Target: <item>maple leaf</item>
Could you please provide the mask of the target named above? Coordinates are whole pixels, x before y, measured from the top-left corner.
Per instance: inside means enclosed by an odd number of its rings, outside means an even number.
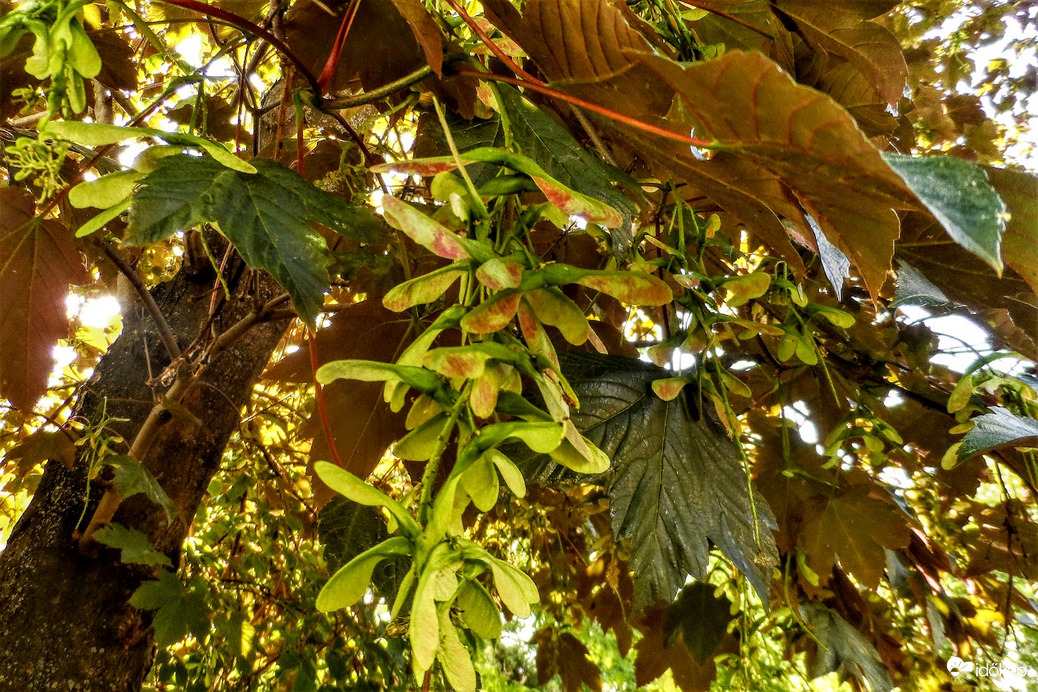
[[[794,82],[777,65],[761,54],[734,52],[720,58],[683,67],[670,60],[649,55],[638,56],[675,93],[684,117],[656,119],[662,127],[687,132],[690,123],[698,137],[714,140],[722,149],[748,158],[779,179],[828,238],[857,267],[869,291],[876,296],[886,277],[900,225],[893,209],[910,206],[911,193],[858,128],[852,117],[828,96]],[[674,143],[656,144],[653,148],[675,149]],[[725,180],[723,169],[714,173]],[[683,159],[695,158],[688,152]]]
[[[15,407],[29,413],[45,391],[53,365],[52,349],[58,339],[68,336],[66,304],[70,284],[84,284],[90,279],[70,233],[55,221],[34,219],[34,198],[22,188],[4,186],[0,191],[0,335],[0,394],[8,398]]]
[[[652,382],[674,373],[632,359],[586,354],[560,354],[564,374],[578,396],[582,407],[573,413],[573,423],[613,461],[608,489],[613,531],[617,539],[630,538],[630,565],[635,574],[635,608],[675,596],[689,574],[699,579],[705,577],[709,559],[708,538],[742,570],[764,602],[768,602],[772,567],[778,559],[772,531],[775,520],[763,497],[755,493],[752,503],[737,448],[720,426],[695,413],[695,403],[686,391],[671,401],[663,401],[652,391]]]
[[[98,542],[121,551],[120,561],[126,564],[140,564],[150,566],[160,565],[172,566],[168,556],[156,550],[154,546],[146,535],[137,529],[129,528],[117,523],[113,523],[102,527],[95,533],[95,537]]]
[[[389,445],[406,433],[404,412],[393,413],[383,400],[383,384],[379,382],[362,382],[338,380],[325,386],[324,391],[335,444],[346,470],[365,479],[374,468]],[[332,317],[329,326],[318,331],[316,337],[319,364],[352,359],[388,361],[405,348],[412,334],[411,321],[383,307],[381,301],[373,299],[349,305]],[[291,382],[310,382],[313,377],[308,350],[303,349],[280,360],[264,373],[266,379]],[[316,413],[307,424],[307,430],[315,436],[310,458],[312,462],[329,458],[329,444],[321,432]],[[331,496],[320,483],[317,489],[319,502],[328,500]]]
[[[837,671],[845,675],[852,675],[862,681],[868,683],[872,690],[884,692],[891,690],[893,686],[879,654],[865,636],[832,610],[818,603],[808,603],[801,607],[805,620],[811,624],[814,636],[822,646],[814,658],[811,675],[818,676]]]
[[[1038,579],[1038,526],[1027,520],[1027,508],[1018,500],[1012,500],[1003,507],[994,508],[975,505],[976,510],[972,514],[976,528],[969,530],[965,544],[970,546],[969,561],[964,573],[965,577],[973,577],[997,570],[1031,581]]]
[[[805,552],[810,566],[823,580],[827,580],[838,556],[842,567],[853,575],[867,588],[874,589],[878,587],[886,564],[885,548],[893,550],[906,547],[911,536],[907,518],[901,510],[890,501],[874,495],[872,485],[862,484],[853,486],[830,497],[814,496],[804,512],[803,525],[798,538],[799,547]]]
[[[1013,447],[1038,447],[1038,420],[1017,415],[1002,407],[993,407],[991,412],[971,419],[975,426],[965,435],[958,453],[958,459],[965,459],[976,454],[998,448]]]
[[[570,632],[558,632],[547,626],[538,631],[530,641],[538,646],[536,658],[538,685],[545,686],[558,674],[562,682],[562,687],[565,692],[581,692],[585,685],[594,692],[602,690],[601,674],[597,665],[590,659],[587,647]]]
[[[727,626],[733,618],[731,611],[732,602],[726,595],[716,596],[714,586],[705,582],[697,582],[684,588],[677,598],[668,608],[664,624],[664,632],[669,642],[679,633],[696,662],[702,667],[712,659],[727,634]]]
[[[889,105],[895,105],[903,95],[908,69],[898,40],[889,30],[875,22],[865,20],[884,14],[896,6],[897,2],[871,3],[834,3],[830,1],[779,0],[774,3],[775,11],[794,22],[799,31],[809,43],[825,51],[839,55],[847,60],[865,75]]]
[[[858,268],[869,291],[875,298],[886,278],[900,226],[893,209],[915,205],[910,192],[859,129],[852,116],[828,96],[793,81],[776,63],[759,53],[732,51],[719,58],[685,66],[653,52],[647,40],[629,24],[620,8],[609,2],[549,0],[530,0],[521,15],[504,0],[486,2],[488,18],[518,42],[559,89],[686,138],[691,128],[695,137],[714,141],[722,150],[749,160],[760,170],[747,178],[744,165],[732,173],[730,155],[722,162],[696,157],[687,144],[604,118],[595,119],[639,148],[650,161],[658,161],[692,182],[747,224],[789,261],[798,266],[777,214],[799,226],[799,236],[815,247],[808,218]],[[574,50],[576,37],[583,43],[583,50]]]
[[[272,161],[255,160],[256,174],[232,170],[209,158],[178,155],[161,159],[155,171],[144,178],[133,200],[125,242],[136,244],[153,243],[203,223],[214,222],[250,266],[266,270],[285,288],[303,319],[313,325],[328,286],[326,267],[329,257],[325,241],[309,222],[314,221],[361,241],[373,240],[366,234],[367,216],[363,210],[315,187],[290,170]]]
[[[379,37],[377,41],[347,40],[342,48],[333,78],[328,87],[332,94],[358,82],[366,89],[378,87],[406,75],[425,62],[438,73],[442,64],[442,48],[444,40],[436,22],[419,0],[390,0],[385,2],[360,2],[349,36],[360,37]],[[286,43],[315,73],[319,73],[327,60],[339,32],[343,13],[350,3],[333,4],[336,13],[330,17],[328,7],[306,3],[295,4],[286,16]]]
[[[984,167],[989,180],[1005,203],[1010,215],[1002,240],[1004,261],[1027,282],[1034,292],[1038,294],[1038,203],[1038,175],[1021,171]]]
[[[635,682],[640,687],[646,685],[670,670],[676,685],[685,692],[708,691],[717,674],[716,663],[711,655],[703,664],[698,663],[683,638],[684,631],[694,629],[696,625],[695,618],[690,621],[684,619],[689,614],[676,611],[671,606],[653,609],[643,616],[638,626],[643,636],[635,646],[637,654],[635,661]],[[686,626],[674,627],[674,622],[680,622]],[[734,638],[728,637],[729,651]],[[667,626],[667,619],[671,619],[671,628]]]
[[[152,622],[154,629],[156,641],[159,646],[170,646],[190,633],[200,640],[204,640],[210,629],[210,614],[203,594],[197,589],[184,585],[176,575],[163,568],[156,579],[143,582],[130,598],[129,603],[137,608],[156,611]]]

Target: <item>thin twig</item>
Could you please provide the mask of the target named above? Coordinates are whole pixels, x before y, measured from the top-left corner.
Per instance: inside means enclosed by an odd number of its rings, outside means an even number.
[[[321,89],[316,78],[305,63],[282,41],[265,29],[254,23],[240,16],[217,7],[193,0],[159,0],[160,2],[180,7],[194,11],[208,17],[214,17],[230,23],[240,30],[250,33],[266,41],[291,62],[307,82],[315,95],[320,95]]]
[[[574,106],[572,110],[577,120],[588,135],[594,145],[607,163],[615,167],[617,166],[614,158],[605,143],[594,129],[592,124],[579,108]]]
[[[422,81],[432,73],[432,68],[428,65],[424,65],[408,75],[377,88],[369,90],[363,92],[325,101],[319,105],[323,109],[332,109],[339,110],[357,107],[375,102]]]
[[[322,92],[327,88],[338,68],[342,52],[359,10],[360,0],[350,0],[342,19],[337,35],[322,71],[317,80]]]
[[[320,365],[316,342],[316,336],[315,332],[310,332],[307,337],[311,368],[313,376],[318,414],[324,435],[328,444],[331,457],[336,466],[345,469],[345,465],[339,453],[331,425],[330,418],[322,384],[317,379],[317,371]]]
[[[719,150],[724,147],[717,142],[698,139],[656,126],[588,101],[547,86],[538,81],[534,82],[518,78],[514,78],[496,74],[463,69],[458,71],[459,74],[471,76],[484,80],[502,82],[530,89],[596,113],[610,119],[649,133],[696,147],[712,150]]]
[[[268,301],[262,306],[248,314],[232,326],[220,333],[216,339],[209,348],[206,359],[211,362],[214,356],[226,348],[254,326],[262,322],[267,322],[297,316],[294,311],[289,315],[275,315],[275,308],[290,298],[286,293]]]
[[[700,9],[728,20],[740,25],[770,40],[774,40],[774,36],[745,20],[705,3],[692,0],[677,0],[682,3]]]

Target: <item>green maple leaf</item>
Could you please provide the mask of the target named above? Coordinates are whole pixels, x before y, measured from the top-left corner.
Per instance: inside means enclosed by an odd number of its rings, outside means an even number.
[[[210,628],[210,616],[202,594],[196,590],[185,586],[175,574],[166,570],[161,570],[157,579],[143,582],[130,598],[130,604],[139,609],[155,611],[153,619],[156,643],[161,649],[180,640],[190,632],[200,641],[204,639]]]
[[[152,543],[145,534],[138,530],[113,523],[98,530],[94,535],[97,541],[107,546],[121,550],[121,562],[128,564],[141,564],[151,566],[158,565],[173,566],[166,555],[156,550]]]
[[[1038,445],[1038,421],[1016,415],[1004,408],[994,407],[990,413],[978,416],[972,420],[976,426],[965,435],[957,456],[961,460],[979,453],[1002,447],[1018,446],[1023,447],[1033,447]]]
[[[132,203],[125,241],[134,244],[153,243],[203,223],[215,223],[250,266],[268,271],[288,292],[301,317],[312,325],[323,303],[323,295],[329,285],[326,267],[330,258],[324,239],[311,225],[312,220],[363,242],[375,240],[366,231],[369,213],[315,187],[290,170],[273,161],[257,160],[253,162],[257,172],[253,174],[232,170],[209,158],[180,155],[162,159],[155,170],[143,179]]]

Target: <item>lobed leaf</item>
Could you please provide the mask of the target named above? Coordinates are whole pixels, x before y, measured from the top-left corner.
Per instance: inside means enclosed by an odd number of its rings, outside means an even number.
[[[871,485],[858,485],[842,490],[831,496],[817,496],[812,498],[804,512],[803,527],[798,536],[798,546],[805,551],[810,568],[827,584],[837,555],[842,567],[869,589],[878,588],[886,563],[885,550],[907,547],[910,537],[910,531],[905,514],[890,501],[872,494]]]
[[[21,411],[30,412],[45,391],[53,365],[52,350],[58,339],[68,337],[67,298],[70,284],[83,284],[90,280],[70,233],[52,220],[34,220],[33,198],[22,188],[3,186],[0,190],[0,335],[0,393]]]
[[[273,161],[257,160],[255,165],[257,173],[253,175],[229,169],[212,159],[178,155],[160,159],[154,171],[143,178],[132,205],[124,242],[140,245],[155,242],[203,223],[214,222],[251,267],[267,270],[285,288],[304,321],[313,324],[323,303],[323,294],[328,287],[326,267],[329,257],[325,241],[311,225],[312,220],[363,242],[375,240],[358,221],[358,209],[340,198],[318,189],[290,170]]]
[[[109,547],[120,549],[120,561],[125,564],[140,564],[148,566],[154,566],[158,565],[171,567],[172,563],[166,555],[156,550],[147,535],[136,529],[126,527],[117,523],[112,523],[97,530],[93,536],[99,542]]]
[[[125,499],[139,493],[143,493],[147,498],[164,509],[168,521],[172,521],[174,514],[174,507],[169,497],[152,473],[137,460],[127,455],[119,455],[105,458],[104,463],[115,467],[115,474],[113,480],[113,487],[121,498]]]
[[[751,502],[738,450],[722,428],[697,408],[689,386],[673,401],[663,401],[653,392],[652,382],[674,375],[670,371],[626,358],[588,354],[565,353],[560,358],[565,376],[581,399],[581,408],[572,413],[572,421],[611,463],[608,490],[613,531],[617,539],[630,539],[630,563],[635,575],[635,608],[676,595],[688,575],[704,579],[709,565],[709,541],[713,542],[745,575],[763,601],[768,602],[773,565],[777,563],[777,551],[771,531],[776,522],[764,499],[755,493]],[[540,462],[544,477],[543,459],[530,462],[533,473]]]

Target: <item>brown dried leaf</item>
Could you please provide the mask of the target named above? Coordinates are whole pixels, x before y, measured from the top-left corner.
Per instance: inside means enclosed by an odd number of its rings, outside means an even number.
[[[867,588],[876,589],[882,577],[886,562],[884,549],[899,549],[907,546],[911,535],[906,516],[893,502],[876,494],[882,491],[866,484],[850,486],[832,497],[816,496],[804,512],[803,528],[798,537],[798,545],[806,554],[808,563],[823,581],[827,580],[838,556],[842,567],[853,575]]]
[[[0,394],[8,398],[15,407],[29,413],[44,393],[53,364],[52,349],[58,339],[69,335],[65,302],[70,284],[83,284],[90,280],[71,234],[55,221],[37,221],[34,217],[34,201],[29,193],[18,187],[0,187]]]
[[[382,384],[339,380],[326,386],[324,390],[332,431],[340,457],[348,471],[362,478],[370,474],[390,444],[405,434],[405,412],[392,413],[382,399]],[[332,317],[330,326],[319,331],[316,338],[319,364],[341,359],[391,361],[407,345],[411,320],[385,309],[378,300],[368,300],[346,307]],[[304,347],[279,361],[267,370],[264,376],[268,379],[292,382],[310,382],[313,378],[308,349]],[[305,428],[314,436],[310,461],[331,459],[328,445],[315,414]]]
[[[774,4],[775,10],[793,21],[808,43],[823,51],[841,56],[865,75],[888,104],[894,105],[901,99],[907,78],[908,68],[898,40],[889,30],[872,21],[863,21],[858,3],[834,3],[828,0],[777,0]]]
[[[820,225],[826,237],[856,265],[872,295],[877,295],[886,277],[900,225],[893,209],[908,206],[909,193],[846,111],[827,96],[797,83],[761,54],[733,52],[721,58],[684,67],[655,55],[638,57],[677,94],[683,116],[657,119],[656,124],[676,132],[687,133],[691,124],[695,136],[715,141],[726,151],[748,158],[780,180]],[[679,147],[630,132],[654,149],[677,152]],[[686,161],[696,161],[689,151],[680,157]]]
[[[58,460],[62,465],[71,470],[75,460],[76,452],[73,437],[66,431],[38,431],[29,436],[10,449],[6,456],[5,463],[9,463],[18,459],[18,475],[23,475],[29,472],[38,464],[48,460]]]

